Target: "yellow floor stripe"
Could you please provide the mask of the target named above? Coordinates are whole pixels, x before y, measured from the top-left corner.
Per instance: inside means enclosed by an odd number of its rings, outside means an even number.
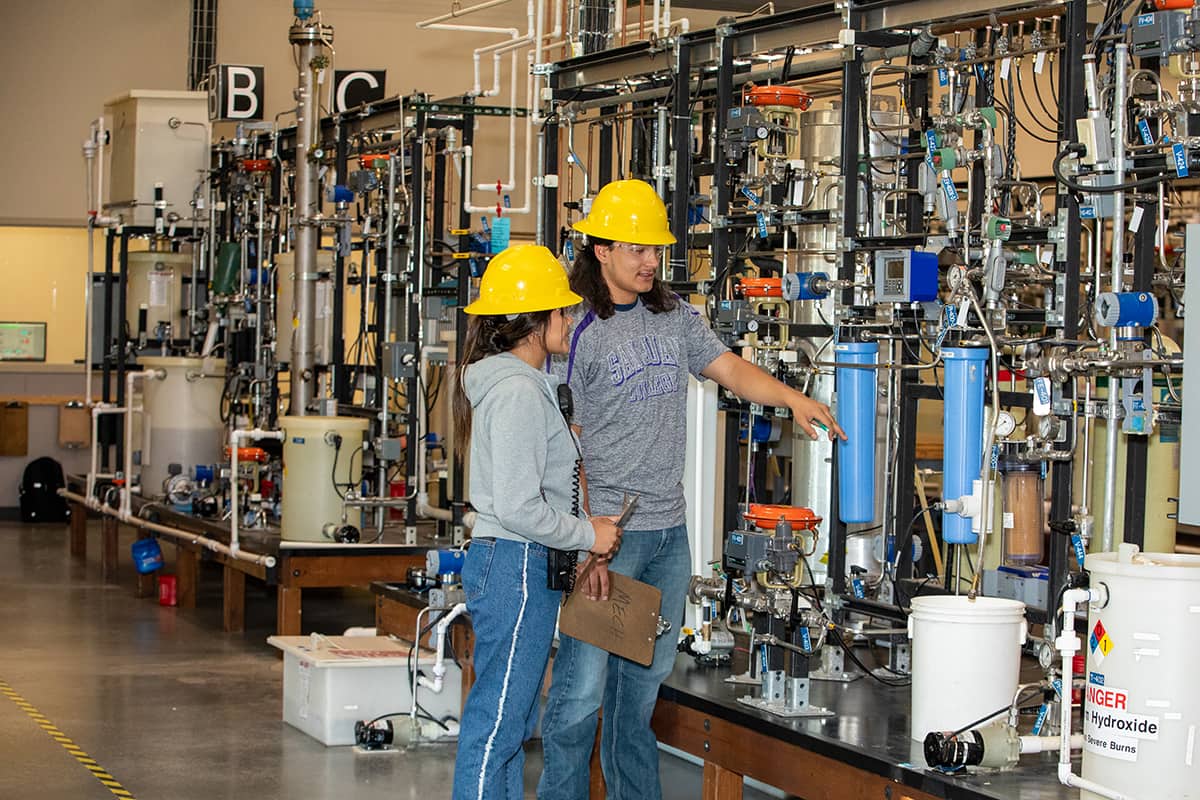
[[[116,779],[102,767],[71,739],[63,733],[31,704],[5,682],[0,679],[0,694],[6,697],[25,713],[80,764],[115,796],[124,800],[135,800],[134,795],[130,792]]]

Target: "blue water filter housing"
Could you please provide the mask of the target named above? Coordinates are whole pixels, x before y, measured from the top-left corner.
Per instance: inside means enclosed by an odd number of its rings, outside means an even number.
[[[989,352],[988,348],[966,348],[949,347],[941,349],[945,370],[944,406],[943,498],[954,499],[971,494],[974,481],[980,479],[983,443],[984,389]],[[943,540],[949,544],[970,544],[976,542],[977,534],[972,531],[972,519],[954,513],[943,512]]]
[[[877,369],[839,368],[835,371],[838,423],[848,438],[837,442],[838,454],[839,518],[843,523],[871,523],[875,515],[875,469],[877,386]],[[878,343],[843,342],[835,345],[835,359],[839,364],[878,364]]]

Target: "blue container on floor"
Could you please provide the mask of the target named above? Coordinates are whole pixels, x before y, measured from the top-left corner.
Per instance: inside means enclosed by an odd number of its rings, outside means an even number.
[[[135,540],[130,547],[135,567],[139,574],[149,574],[163,567],[163,556],[157,539],[153,538]]]

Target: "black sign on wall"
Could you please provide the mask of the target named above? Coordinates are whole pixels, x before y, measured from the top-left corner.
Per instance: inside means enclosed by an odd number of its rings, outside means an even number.
[[[386,70],[335,70],[334,77],[332,106],[335,113],[341,113],[366,103],[375,102],[385,98]]]
[[[210,121],[255,121],[264,119],[264,67],[258,66],[218,64],[210,68],[208,81],[209,113]]]

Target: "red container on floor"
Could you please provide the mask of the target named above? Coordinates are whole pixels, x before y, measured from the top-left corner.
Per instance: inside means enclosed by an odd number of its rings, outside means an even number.
[[[158,590],[159,604],[162,606],[169,606],[173,607],[177,605],[177,580],[175,575],[160,575],[158,578]]]

